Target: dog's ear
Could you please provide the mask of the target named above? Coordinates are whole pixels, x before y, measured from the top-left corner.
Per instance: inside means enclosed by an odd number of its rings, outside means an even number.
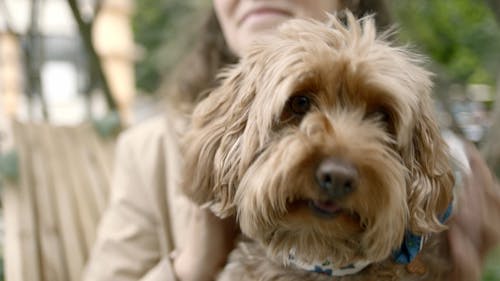
[[[240,65],[236,65],[221,74],[221,85],[210,92],[208,96],[197,105],[193,112],[191,126],[183,139],[182,146],[184,161],[182,188],[186,195],[199,205],[209,204],[213,211],[220,216],[228,216],[234,213],[233,201],[236,187],[239,181],[239,165],[241,149],[241,137],[247,124],[249,105],[253,99],[255,91],[251,83],[243,83],[244,76]]]
[[[415,123],[413,134],[405,159],[409,172],[407,183],[408,204],[410,213],[410,228],[413,232],[422,234],[432,232],[438,232],[445,228],[438,218],[444,214],[452,199],[454,180],[447,146],[440,132],[432,107],[433,104],[429,95],[424,95],[420,101],[419,108],[414,111]]]

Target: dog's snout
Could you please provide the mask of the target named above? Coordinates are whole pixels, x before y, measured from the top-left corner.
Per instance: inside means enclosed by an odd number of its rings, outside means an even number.
[[[321,189],[327,193],[330,198],[335,199],[339,199],[353,192],[357,186],[358,180],[358,171],[354,165],[341,159],[335,158],[327,158],[321,161],[316,171],[316,179]]]

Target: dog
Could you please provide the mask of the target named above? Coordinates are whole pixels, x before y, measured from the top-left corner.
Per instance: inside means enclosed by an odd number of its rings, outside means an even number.
[[[219,83],[194,109],[190,127],[183,139],[184,167],[182,190],[197,204],[210,207],[220,217],[235,215],[243,236],[217,280],[468,280],[479,280],[485,254],[498,240],[500,224],[500,201],[494,180],[474,149],[454,135],[446,137],[440,129],[433,109],[431,73],[422,66],[423,58],[404,47],[399,47],[390,42],[388,33],[377,35],[373,16],[357,19],[347,11],[345,22],[332,15],[328,23],[297,19],[286,22],[275,32],[254,43],[240,62],[221,72]],[[471,229],[457,215],[470,211],[461,207],[471,197],[478,197],[469,218],[477,226]]]

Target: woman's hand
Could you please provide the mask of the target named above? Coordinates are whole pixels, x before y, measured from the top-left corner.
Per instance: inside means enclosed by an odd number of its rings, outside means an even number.
[[[237,231],[234,217],[223,219],[218,218],[209,209],[196,209],[189,224],[187,234],[186,244],[183,249],[179,249],[174,258],[174,270],[179,280],[184,281],[213,281],[216,275],[226,262],[229,252],[234,248],[234,242]]]

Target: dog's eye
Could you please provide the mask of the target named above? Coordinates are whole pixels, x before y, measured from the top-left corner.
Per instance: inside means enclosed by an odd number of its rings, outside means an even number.
[[[382,122],[389,123],[391,119],[391,115],[390,111],[384,108],[380,108],[377,112],[377,113],[379,117]]]
[[[300,95],[295,96],[291,97],[288,103],[289,104],[289,108],[294,114],[299,115],[303,115],[308,112],[311,107],[311,102],[309,97]]]
[[[397,124],[397,119],[393,111],[389,108],[384,106],[380,106],[380,107],[375,108],[372,110],[367,112],[365,118],[378,120],[380,122],[385,126],[389,133],[394,134]]]
[[[385,123],[386,123],[390,122],[391,118],[391,111],[384,107],[379,107],[375,109],[368,112],[366,116],[366,117],[371,118],[375,118]]]

